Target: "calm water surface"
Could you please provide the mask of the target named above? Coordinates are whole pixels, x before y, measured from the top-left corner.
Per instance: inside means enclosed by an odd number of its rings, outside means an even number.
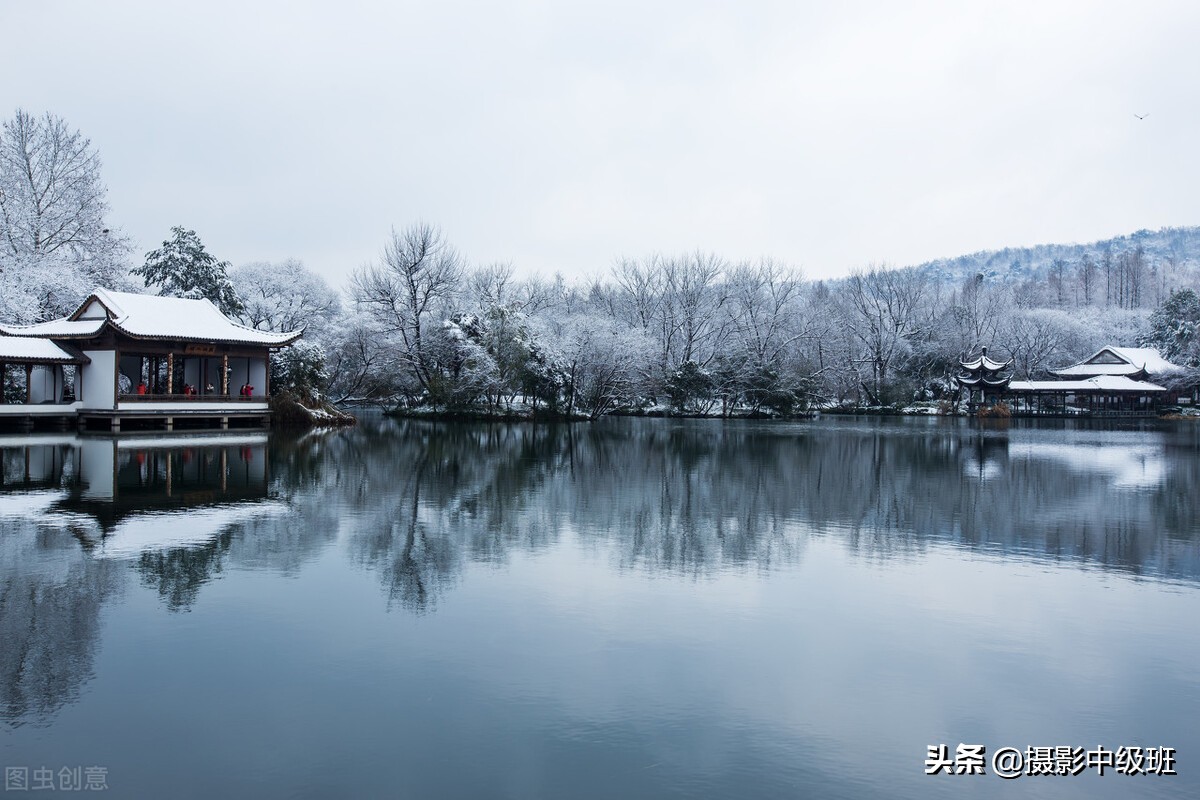
[[[617,420],[573,427],[407,424],[368,415],[358,429],[300,437],[256,434],[165,439],[40,436],[0,438],[0,765],[30,768],[103,765],[112,797],[604,797],[1196,797],[1200,784],[1200,427],[979,426],[966,420],[825,420],[807,423]],[[925,777],[928,745],[986,745],[1170,746],[1178,749],[1178,777]]]

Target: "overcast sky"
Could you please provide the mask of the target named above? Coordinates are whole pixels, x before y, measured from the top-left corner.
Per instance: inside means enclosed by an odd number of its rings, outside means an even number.
[[[0,0],[0,113],[53,111],[89,136],[103,158],[113,223],[133,238],[139,258],[178,225],[196,229],[212,253],[235,264],[296,257],[335,282],[377,255],[390,229],[421,220],[437,223],[472,262],[512,262],[520,271],[582,275],[605,271],[617,257],[703,249],[737,260],[767,255],[801,266],[810,277],[832,276],[869,263],[905,264],[1009,245],[1088,241],[1145,228],[1200,223],[1200,54],[1200,3],[895,3],[509,2],[505,3],[23,2]]]

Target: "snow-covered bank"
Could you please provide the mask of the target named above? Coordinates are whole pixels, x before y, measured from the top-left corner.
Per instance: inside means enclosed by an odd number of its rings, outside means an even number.
[[[351,426],[357,424],[357,418],[324,400],[303,400],[285,391],[271,398],[272,425],[277,428],[298,429]]]
[[[412,407],[400,406],[384,410],[384,415],[390,417],[450,421],[539,422],[577,422],[588,421],[592,419],[586,415],[551,411],[544,408],[533,409],[525,406],[516,406],[509,408],[479,407],[455,408],[438,408],[430,406],[418,406]]]

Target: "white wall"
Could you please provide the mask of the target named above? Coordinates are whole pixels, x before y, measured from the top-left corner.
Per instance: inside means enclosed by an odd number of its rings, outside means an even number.
[[[107,313],[104,307],[100,302],[93,300],[84,310],[80,315],[80,319],[97,319],[106,317]]]
[[[114,481],[117,445],[114,439],[95,439],[81,438],[79,442],[80,452],[80,476],[83,486],[82,496],[86,499],[114,500]]]
[[[265,359],[250,359],[249,370],[249,382],[254,388],[254,397],[264,397],[267,386],[267,363]]]
[[[82,378],[82,409],[116,409],[115,358],[115,351],[107,351],[84,351],[92,362],[79,368]]]
[[[57,365],[34,365],[31,373],[30,390],[30,401],[35,404],[48,403],[62,403],[62,368]]]
[[[229,394],[235,396],[240,396],[240,390],[243,385],[249,382],[249,359],[241,357],[230,357],[229,362]]]

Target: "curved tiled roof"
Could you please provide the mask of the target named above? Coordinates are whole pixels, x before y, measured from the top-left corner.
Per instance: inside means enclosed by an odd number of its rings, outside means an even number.
[[[97,301],[106,312],[107,320],[96,319],[101,323],[105,322],[120,332],[133,338],[162,340],[166,339],[254,345],[277,347],[293,343],[304,331],[278,332],[257,330],[230,320],[208,299],[191,299],[128,293],[96,289],[68,319],[44,324],[64,326],[94,321],[82,316]]]
[[[1182,371],[1183,368],[1164,359],[1156,348],[1132,348],[1109,346],[1101,349],[1085,360],[1071,366],[1050,370],[1055,375],[1071,378],[1081,378],[1104,375],[1113,376],[1129,376],[1141,374],[1144,370],[1147,375],[1160,376]],[[1109,358],[1101,360],[1107,352]]]
[[[1012,364],[1012,358],[1004,362],[996,362],[984,354],[971,361],[961,361],[960,363],[963,369],[973,371],[981,368],[988,371],[997,371],[1006,368]]]
[[[1156,393],[1166,391],[1165,387],[1150,382],[1138,381],[1122,375],[1099,375],[1083,380],[1031,381],[1012,381],[1007,389],[1013,392],[1047,392],[1072,393],[1105,392]]]
[[[86,364],[91,360],[69,346],[61,346],[46,338],[5,335],[0,337],[0,362],[20,363],[67,364]]]
[[[71,338],[89,338],[99,333],[103,327],[106,320],[102,318],[95,319],[73,320],[65,318],[46,322],[20,326],[0,324],[0,333],[9,336],[45,337],[58,339]]]

